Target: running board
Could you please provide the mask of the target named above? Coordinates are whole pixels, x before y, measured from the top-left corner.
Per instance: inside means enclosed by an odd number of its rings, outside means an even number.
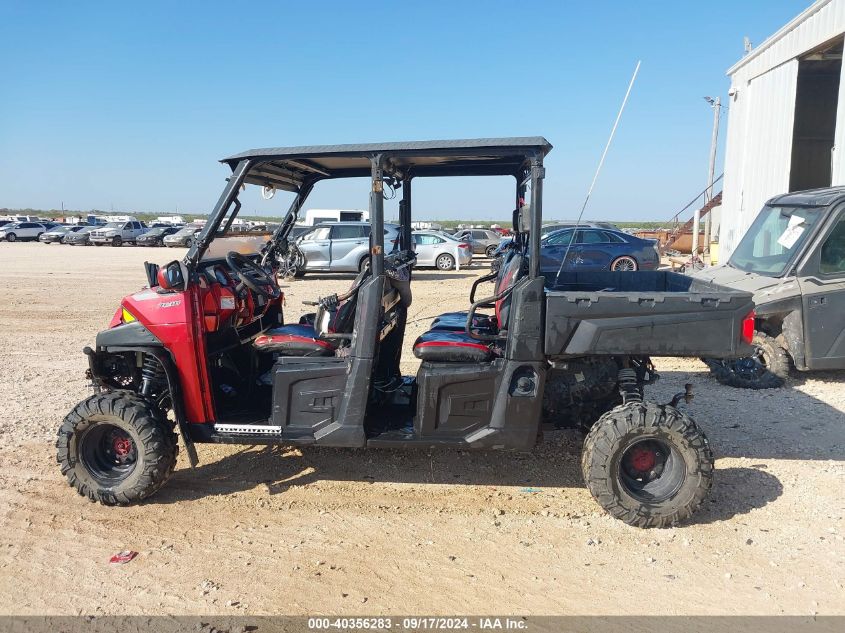
[[[281,436],[283,427],[271,425],[237,424],[229,424],[221,423],[213,425],[215,432],[219,433],[237,435]]]

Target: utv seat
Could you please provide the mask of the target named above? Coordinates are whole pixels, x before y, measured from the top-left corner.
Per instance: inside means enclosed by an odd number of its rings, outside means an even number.
[[[514,251],[510,251],[499,270],[494,287],[494,296],[498,296],[502,292],[513,286],[520,277],[523,260],[522,256]],[[496,333],[507,320],[510,302],[510,297],[508,296],[496,302],[494,315],[475,314],[473,318],[472,329],[485,333]],[[452,312],[442,314],[434,319],[431,326],[431,330],[441,330],[464,331],[466,327],[468,312]]]
[[[261,352],[274,352],[284,356],[333,356],[337,347],[337,341],[321,339],[312,325],[302,324],[290,324],[269,330],[256,338],[253,344],[256,349]]]
[[[415,343],[413,349],[414,355],[421,360],[440,362],[479,362],[491,360],[497,355],[498,350],[492,342],[484,341],[472,337],[465,332],[468,313],[457,312],[444,314],[434,320],[432,329],[420,336]],[[496,285],[495,317],[480,315],[473,317],[473,331],[485,334],[496,334],[499,330],[507,329],[511,302],[511,296],[509,292],[502,297],[502,294],[513,288],[523,274],[523,257],[515,253],[501,268]],[[448,328],[446,324],[453,324],[453,328]]]
[[[358,295],[357,289],[366,274],[362,272],[352,285],[354,292],[335,309],[331,311],[324,311],[321,307],[320,312],[303,315],[299,323],[285,325],[268,330],[256,338],[253,345],[258,352],[276,353],[282,356],[333,356],[338,347],[346,341],[339,339],[327,339],[321,335],[321,327],[328,333],[351,333],[353,329]],[[317,323],[318,316],[323,323]]]
[[[473,338],[464,333],[445,330],[431,330],[418,337],[413,348],[413,352],[416,357],[424,361],[445,362],[480,362],[492,360],[495,356],[491,346]]]
[[[431,326],[431,330],[441,330],[464,331],[467,322],[468,312],[452,312],[442,314],[434,319]],[[474,315],[472,326],[473,330],[494,331],[496,328],[495,319],[489,315]]]

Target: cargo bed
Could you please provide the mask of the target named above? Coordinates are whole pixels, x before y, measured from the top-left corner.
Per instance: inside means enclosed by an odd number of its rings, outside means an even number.
[[[754,308],[751,293],[734,290],[668,271],[642,271],[638,272],[579,272],[563,273],[554,280],[547,279],[546,298],[545,351],[549,358],[591,355],[637,355],[729,358],[750,355],[751,347],[742,340],[742,324]]]

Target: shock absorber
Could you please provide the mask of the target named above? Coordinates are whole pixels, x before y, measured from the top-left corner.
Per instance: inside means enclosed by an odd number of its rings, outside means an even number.
[[[625,404],[629,402],[642,402],[642,394],[640,390],[639,383],[636,370],[632,368],[620,368],[617,377],[619,391]]]
[[[161,389],[156,389],[167,382],[163,367],[157,358],[150,354],[144,354],[143,364],[141,370],[141,381],[140,394],[146,396],[151,396]]]

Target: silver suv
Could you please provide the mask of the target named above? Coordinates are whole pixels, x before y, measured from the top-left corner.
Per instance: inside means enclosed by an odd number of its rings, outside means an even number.
[[[465,229],[457,231],[453,236],[459,240],[465,241],[470,243],[474,254],[484,255],[491,258],[501,242],[502,238],[496,231],[484,229]]]
[[[369,260],[370,224],[366,222],[332,222],[319,224],[299,239],[297,245],[304,256],[306,272],[322,271],[333,272],[357,272],[363,270]],[[384,224],[384,253],[390,253],[398,246],[399,238],[399,226],[392,224]]]

